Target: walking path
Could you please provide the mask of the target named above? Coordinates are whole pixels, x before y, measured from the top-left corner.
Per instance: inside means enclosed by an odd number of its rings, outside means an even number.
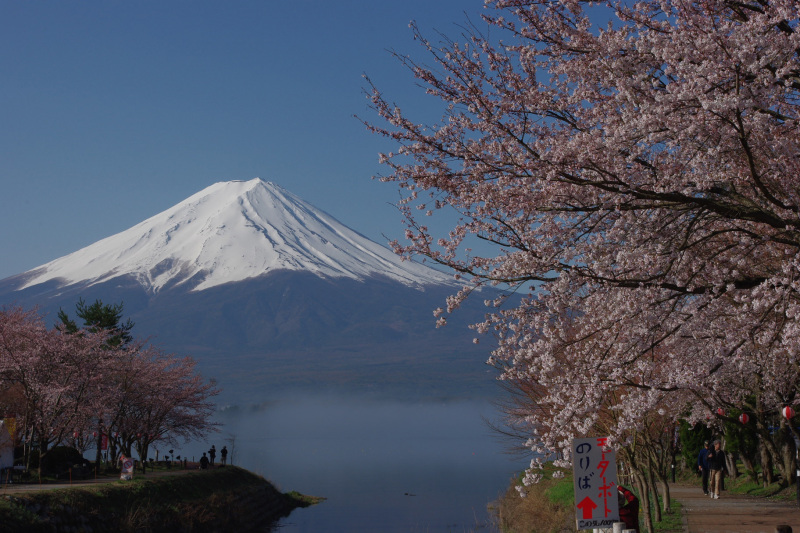
[[[10,495],[43,490],[49,490],[79,487],[88,485],[117,482],[119,477],[100,477],[81,480],[74,480],[70,483],[69,481],[51,482],[40,484],[34,482],[17,484],[15,483],[0,485],[0,497]],[[188,474],[194,472],[199,472],[199,470],[185,470],[177,468],[173,470],[164,470],[148,471],[144,476],[145,479],[183,474]],[[134,478],[142,478],[142,474],[138,472],[134,474]]]
[[[702,493],[702,489],[698,486],[672,484],[670,488],[671,497],[683,504],[684,531],[688,533],[774,533],[777,525],[790,525],[795,533],[800,533],[800,509],[796,502],[780,502],[734,494],[724,491],[717,500],[711,499]]]

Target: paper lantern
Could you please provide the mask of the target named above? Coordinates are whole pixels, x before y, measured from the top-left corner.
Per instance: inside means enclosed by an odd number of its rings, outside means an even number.
[[[741,413],[739,416],[739,421],[743,424],[747,424],[749,420],[749,415],[748,415],[745,413]]]
[[[782,414],[787,420],[793,418],[795,414],[795,412],[793,408],[789,406],[787,406],[782,409]]]
[[[725,412],[723,408],[718,408],[716,412],[718,416],[725,416]]]

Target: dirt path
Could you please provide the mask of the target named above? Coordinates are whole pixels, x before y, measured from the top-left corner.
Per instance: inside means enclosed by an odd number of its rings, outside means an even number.
[[[74,480],[71,482],[67,481],[46,483],[41,485],[37,483],[7,484],[3,483],[0,487],[0,496],[10,495],[43,490],[50,490],[79,487],[96,484],[107,483],[114,483],[118,481],[119,477],[100,477],[96,479]],[[160,470],[149,472],[144,475],[144,479],[151,479],[160,477],[184,474],[189,474],[193,472],[199,472],[199,470],[184,470],[175,468],[174,470]],[[136,473],[134,478],[142,478],[142,473]]]
[[[724,491],[716,501],[703,494],[700,486],[680,485],[670,485],[671,496],[683,505],[684,531],[690,533],[774,533],[776,525],[790,525],[795,533],[800,533],[800,509],[796,502],[777,502],[735,494]]]

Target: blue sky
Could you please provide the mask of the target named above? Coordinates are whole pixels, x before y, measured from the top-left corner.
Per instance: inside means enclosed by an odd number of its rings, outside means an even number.
[[[219,1],[191,0],[22,1],[0,0],[0,245],[0,279],[28,270],[123,230],[175,204],[214,182],[259,177],[279,184],[376,241],[402,236],[402,222],[392,204],[399,196],[394,186],[371,179],[382,171],[377,154],[391,145],[369,133],[353,115],[375,119],[363,93],[365,73],[405,111],[417,111],[420,119],[436,122],[438,106],[417,87],[411,74],[388,53],[387,48],[426,59],[407,24],[413,19],[432,37],[437,30],[455,37],[467,15],[476,22],[483,9],[483,0],[351,0]]]

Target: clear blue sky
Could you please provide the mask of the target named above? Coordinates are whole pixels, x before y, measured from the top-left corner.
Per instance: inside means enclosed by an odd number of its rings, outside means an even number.
[[[390,145],[368,132],[352,115],[374,118],[363,93],[365,73],[405,111],[419,110],[418,117],[433,122],[439,117],[435,104],[416,86],[412,75],[387,52],[389,48],[423,59],[427,57],[407,26],[413,19],[433,38],[436,30],[456,37],[467,15],[476,22],[483,11],[483,0],[271,0],[247,1],[163,0],[0,1],[0,279],[28,270],[123,230],[175,204],[216,181],[259,177],[279,184],[374,240],[403,236],[400,217],[390,204],[398,198],[395,186],[370,179],[384,170],[377,164],[378,152]]]

